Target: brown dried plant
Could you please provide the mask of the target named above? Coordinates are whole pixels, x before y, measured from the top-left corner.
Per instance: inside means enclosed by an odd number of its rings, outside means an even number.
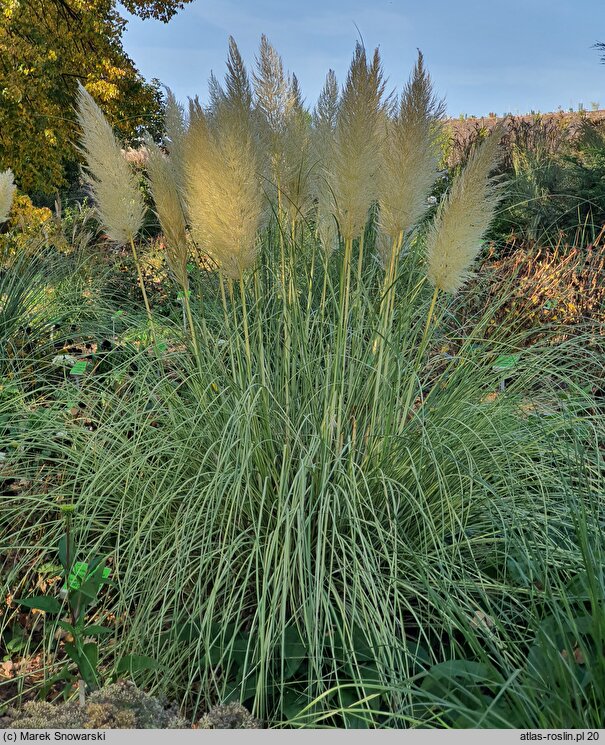
[[[136,170],[141,171],[146,167],[149,154],[146,147],[142,146],[137,148],[129,147],[122,149],[122,155],[129,165]]]

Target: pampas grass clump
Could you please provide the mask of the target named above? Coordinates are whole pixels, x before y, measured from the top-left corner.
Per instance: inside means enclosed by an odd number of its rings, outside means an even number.
[[[0,172],[0,224],[7,220],[11,209],[16,188],[14,181],[13,171],[9,169],[3,172]]]
[[[470,268],[482,247],[482,239],[492,220],[495,209],[500,199],[501,189],[492,174],[498,160],[499,144],[503,131],[502,126],[496,126],[485,141],[479,145],[471,155],[466,166],[454,182],[445,200],[440,204],[434,221],[429,228],[426,240],[426,249],[428,261],[428,277],[435,289],[453,293],[457,292],[472,275]]]
[[[109,124],[101,110],[86,89],[80,83],[77,98],[77,116],[82,131],[81,150],[87,161],[86,173],[88,182],[96,204],[96,208],[105,231],[110,240],[120,245],[128,244],[138,233],[142,225],[145,213],[144,201],[138,186],[137,180],[125,158]]]
[[[255,95],[234,42],[224,85],[213,79],[209,102],[191,101],[188,118],[171,97],[164,143],[150,146],[148,173],[173,275],[187,286],[187,249],[215,259],[220,272],[209,272],[206,260],[189,278],[181,335],[174,304],[158,316],[155,350],[149,350],[142,320],[128,313],[127,326],[79,386],[41,373],[31,360],[48,358],[45,347],[23,356],[6,329],[0,335],[0,361],[27,374],[21,395],[0,397],[11,440],[6,466],[24,483],[4,496],[0,527],[20,547],[6,577],[12,595],[35,593],[41,562],[56,562],[57,504],[77,496],[74,530],[84,558],[106,552],[119,581],[99,597],[94,617],[115,628],[112,645],[100,645],[101,671],[119,670],[124,655],[153,658],[159,667],[136,671],[143,685],[163,688],[194,718],[218,701],[240,702],[269,725],[414,727],[592,725],[602,724],[603,667],[599,636],[585,642],[575,631],[538,665],[556,689],[535,677],[537,630],[568,629],[570,587],[584,614],[586,583],[603,563],[599,506],[603,477],[598,389],[603,353],[592,327],[559,345],[496,323],[501,301],[491,296],[489,309],[465,319],[443,293],[456,291],[468,276],[500,194],[493,174],[499,132],[478,148],[439,209],[435,223],[409,237],[423,213],[436,166],[433,145],[439,110],[420,59],[397,107],[384,102],[381,63],[358,47],[343,92],[330,73],[311,124],[295,80],[285,75],[275,54],[265,44],[266,86]],[[65,285],[45,294],[43,271],[35,266],[14,293],[21,264],[1,273],[2,316],[26,342],[33,317],[43,339],[58,316],[49,300],[65,303],[65,335],[87,338],[94,327],[105,335],[117,296],[95,297],[89,290],[107,288],[104,271],[91,289],[87,264],[74,288],[72,256]],[[132,235],[139,229],[138,193],[106,121],[82,90],[80,113],[90,176],[115,241],[129,237],[144,299],[145,289]],[[30,636],[27,647],[55,676],[71,663],[40,635]],[[199,727],[255,723],[233,702],[201,720]],[[494,356],[522,352],[505,388],[494,368]],[[21,621],[17,601],[0,617],[0,633]],[[557,592],[565,602],[554,627],[547,603]],[[305,206],[307,183],[314,193],[308,221],[298,219]],[[64,411],[83,398],[87,419]],[[369,259],[376,246],[387,260],[386,268]],[[577,676],[574,653],[582,653],[586,675]],[[594,590],[592,608],[603,601]]]

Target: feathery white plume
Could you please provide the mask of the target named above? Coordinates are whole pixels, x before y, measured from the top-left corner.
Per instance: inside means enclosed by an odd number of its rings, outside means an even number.
[[[6,221],[9,215],[11,209],[16,188],[14,181],[13,171],[9,169],[2,172],[0,172],[0,224]]]
[[[136,236],[142,225],[145,212],[145,207],[136,176],[132,172],[122,153],[121,149],[105,116],[92,97],[80,83],[77,98],[77,116],[82,131],[81,142],[81,150],[87,162],[86,175],[104,229],[109,239],[119,244],[127,243]]]
[[[497,125],[479,146],[474,149],[464,169],[455,180],[445,200],[441,202],[426,238],[426,247],[428,262],[428,278],[436,288],[454,294],[472,275],[469,268],[481,249],[483,237],[493,218],[495,209],[501,197],[501,188],[492,174],[498,160],[499,144],[503,131],[502,125]]]

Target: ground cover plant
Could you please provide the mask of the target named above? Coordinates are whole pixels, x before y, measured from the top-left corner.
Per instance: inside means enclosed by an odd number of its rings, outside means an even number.
[[[298,727],[602,727],[605,689],[603,593],[603,338],[597,315],[574,318],[574,333],[562,333],[564,319],[540,319],[531,326],[506,322],[518,271],[483,303],[467,306],[471,275],[506,186],[497,173],[501,126],[475,147],[434,210],[431,197],[438,180],[443,106],[435,96],[421,55],[402,93],[389,95],[379,57],[358,46],[342,89],[331,72],[312,115],[308,114],[295,76],[288,76],[277,53],[264,37],[252,80],[232,39],[224,85],[213,79],[209,104],[191,100],[188,115],[169,93],[164,142],[147,141],[146,173],[168,265],[162,299],[149,281],[143,193],[105,117],[88,92],[80,87],[78,109],[85,169],[103,240],[82,239],[73,253],[55,251],[51,270],[46,243],[28,253],[6,251],[1,282],[3,393],[0,403],[2,442],[2,581],[8,596],[0,616],[4,661],[10,672],[0,691],[6,701],[75,695],[74,676],[87,697],[105,681],[125,676],[178,702],[190,722],[213,705],[239,702],[267,725]],[[65,513],[80,565],[102,556],[112,580],[98,584],[86,622],[110,631],[94,642],[95,675],[84,676],[73,643],[92,644],[69,627],[70,597],[60,590],[67,570],[56,547],[65,531]],[[111,242],[129,255],[128,294],[107,267],[119,257]],[[0,216],[6,218],[12,197],[12,177],[3,175]],[[40,594],[53,598],[52,613],[40,609]]]

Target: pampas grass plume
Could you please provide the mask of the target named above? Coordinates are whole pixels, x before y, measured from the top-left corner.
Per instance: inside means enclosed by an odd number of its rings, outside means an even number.
[[[166,240],[166,257],[168,264],[178,283],[186,290],[188,285],[187,264],[188,255],[186,225],[179,197],[173,165],[156,144],[148,138],[147,145],[149,156],[147,166],[151,192],[155,203],[156,213]]]
[[[248,118],[251,112],[253,96],[250,82],[247,71],[236,42],[234,38],[230,35],[229,40],[229,50],[227,62],[227,72],[225,78],[225,98],[233,108],[239,109],[244,118]]]
[[[87,162],[86,175],[104,229],[110,240],[118,244],[125,244],[134,239],[142,225],[145,212],[144,202],[137,181],[123,155],[110,125],[90,94],[79,84],[77,99],[77,116],[82,131],[81,142],[81,150]]]
[[[307,114],[305,110],[299,85],[296,76],[292,74],[292,80],[289,89],[288,109],[286,113],[285,129],[283,140],[283,153],[282,176],[280,180],[282,190],[285,195],[285,206],[292,222],[305,217],[313,205],[312,183],[311,174],[313,168],[311,158],[311,131]]]
[[[330,255],[338,246],[338,227],[332,212],[332,198],[329,173],[327,168],[334,145],[334,134],[337,122],[339,102],[339,91],[336,76],[333,70],[329,70],[312,116],[311,150],[312,172],[312,194],[317,203],[316,229],[319,240],[326,255]]]
[[[3,172],[0,172],[0,224],[6,221],[9,215],[11,209],[16,188],[14,181],[14,176],[12,170],[8,169]]]
[[[332,200],[332,209],[338,223],[340,232],[345,241],[353,240],[361,234],[366,222],[369,208],[376,197],[376,174],[379,162],[381,119],[383,111],[382,98],[384,91],[381,64],[377,49],[372,60],[368,65],[365,49],[358,43],[339,105],[336,127],[330,147],[331,153],[325,169]]]
[[[171,169],[183,211],[185,207],[185,177],[184,154],[185,142],[187,131],[184,108],[177,100],[174,94],[170,89],[166,87],[166,102],[164,122],[166,132],[165,141],[165,146],[169,154]]]
[[[257,70],[253,75],[254,90],[257,106],[264,115],[270,131],[275,134],[283,131],[289,101],[288,88],[288,82],[284,74],[282,59],[275,49],[270,43],[267,37],[262,34],[259,55],[257,59]]]
[[[299,177],[302,168],[300,162],[301,151],[304,159],[304,143],[298,143],[304,132],[300,127],[299,114],[303,112],[296,78],[293,85],[290,77],[285,74],[281,57],[268,40],[266,36],[262,34],[259,52],[253,77],[255,106],[257,114],[257,130],[260,148],[264,155],[262,166],[268,180],[270,198],[276,198],[279,209],[286,207],[295,216],[299,201],[300,182]]]
[[[195,120],[191,122],[187,140],[186,155],[187,202],[192,234],[197,244],[215,260],[222,272],[232,279],[238,279],[254,264],[257,253],[257,235],[263,216],[263,197],[258,175],[258,163],[252,134],[239,117],[230,117],[228,108],[220,107],[216,124],[212,128],[201,110],[197,114]]]
[[[410,80],[404,89],[396,116],[386,120],[386,134],[379,180],[380,225],[382,232],[395,241],[418,223],[428,207],[427,199],[436,178],[439,154],[436,142],[437,123],[444,113],[444,105],[435,99],[430,78],[424,69],[422,53],[420,53]]]
[[[472,275],[470,267],[481,249],[483,237],[493,218],[495,209],[501,197],[501,186],[492,175],[498,160],[500,139],[503,133],[503,126],[498,124],[479,146],[475,148],[463,170],[455,180],[447,196],[440,205],[426,238],[426,247],[428,262],[428,278],[436,289],[452,293],[456,293]]]

